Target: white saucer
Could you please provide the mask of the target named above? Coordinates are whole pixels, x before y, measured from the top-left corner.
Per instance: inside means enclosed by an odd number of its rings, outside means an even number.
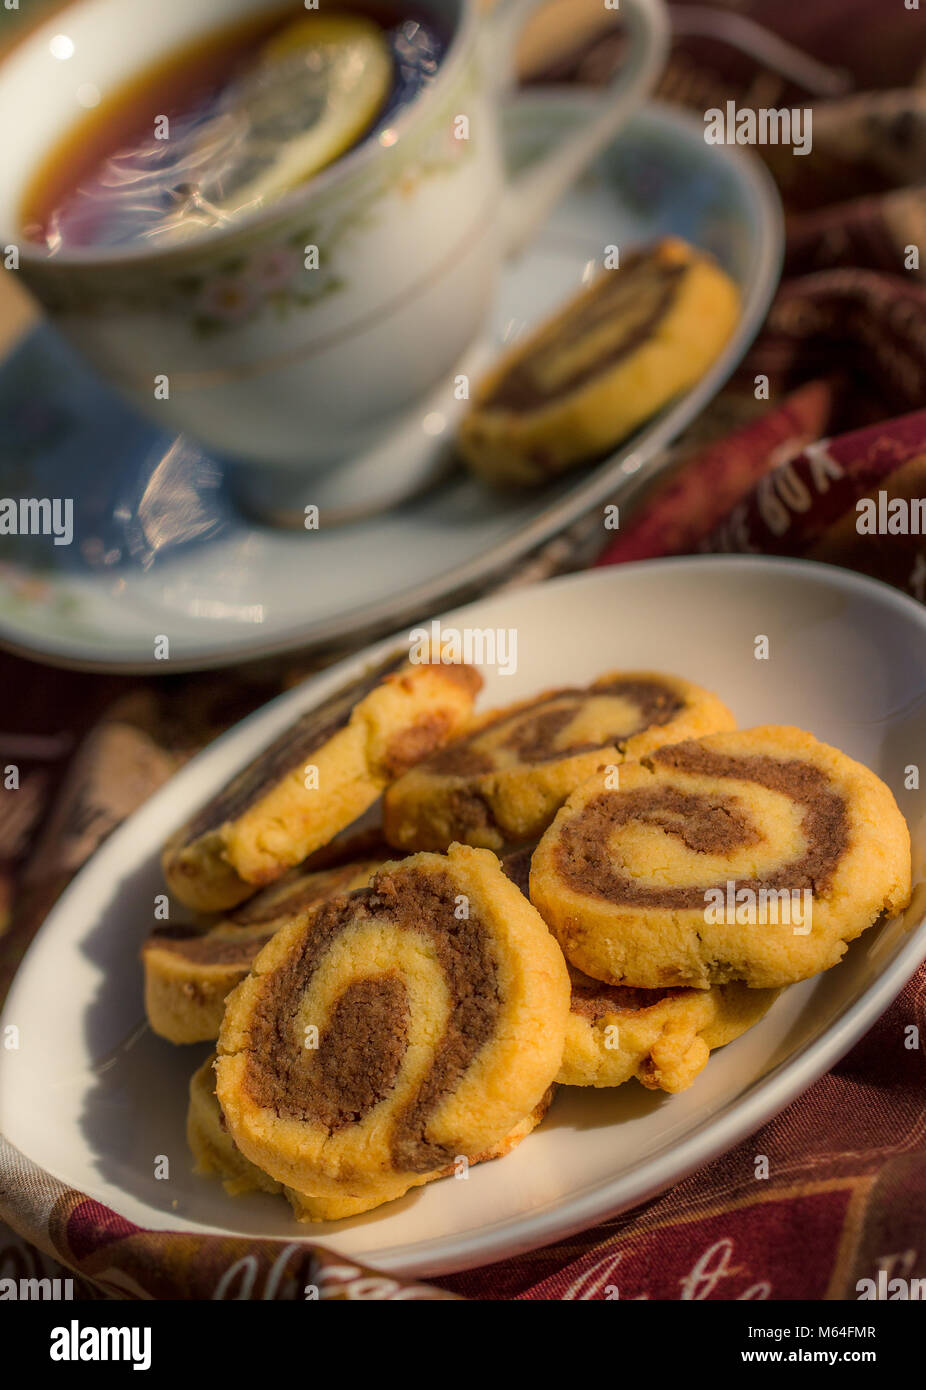
[[[144,1227],[317,1241],[380,1269],[432,1275],[497,1260],[551,1241],[642,1201],[749,1134],[825,1071],[874,1023],[926,955],[926,789],[904,790],[905,765],[926,765],[926,610],[885,585],[827,566],[782,560],[709,557],[623,565],[496,596],[447,617],[452,627],[516,628],[519,670],[509,677],[486,669],[485,706],[518,699],[555,684],[581,682],[613,667],[671,670],[719,691],[742,724],[795,722],[868,764],[891,785],[914,839],[915,901],[902,919],[868,931],[834,970],[786,991],[759,1025],[714,1056],[690,1090],[672,1097],[646,1092],[635,1081],[613,1091],[562,1088],[542,1126],[508,1158],[473,1168],[467,1181],[443,1180],[358,1219],[306,1228],[296,1224],[285,1201],[258,1193],[231,1200],[216,1181],[195,1175],[183,1135],[188,1081],[208,1047],[174,1047],[137,1026],[143,1014],[139,945],[152,928],[152,902],[162,886],[157,850],[169,833],[292,719],[392,644],[367,651],[275,701],[201,753],[105,843],[51,912],[15,978],[0,1024],[19,1027],[21,1049],[0,1051],[0,1133],[56,1177]],[[769,639],[771,660],[754,660],[757,624]],[[154,1155],[170,1158],[170,1181],[154,1178]]]
[[[217,666],[382,629],[467,594],[616,491],[651,476],[666,445],[697,415],[737,364],[762,322],[777,281],[782,241],[780,206],[771,180],[759,162],[741,149],[705,145],[702,123],[672,107],[652,105],[637,116],[560,206],[532,245],[504,270],[491,325],[497,349],[573,292],[606,245],[630,246],[672,232],[714,252],[742,286],[744,306],[739,328],[720,359],[700,383],[604,461],[538,492],[498,494],[460,472],[392,511],[344,526],[322,523],[319,531],[279,532],[251,523],[231,508],[218,466],[187,442],[159,435],[112,395],[46,326],[36,331],[0,369],[0,496],[78,497],[74,545],[56,547],[46,538],[5,538],[0,561],[0,644],[52,663],[121,671],[171,671]],[[508,110],[506,143],[516,164],[580,119],[600,97],[568,91],[524,96]],[[414,429],[430,434],[437,452],[453,420],[429,401]],[[170,637],[170,662],[154,659],[155,638]],[[492,344],[476,348],[487,359]]]

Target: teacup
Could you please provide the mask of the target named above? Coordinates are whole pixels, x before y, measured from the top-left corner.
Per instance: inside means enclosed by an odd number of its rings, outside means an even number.
[[[275,514],[301,492],[338,509],[366,509],[383,494],[384,479],[372,483],[368,452],[455,369],[485,323],[501,259],[521,247],[570,184],[646,96],[663,63],[668,28],[661,0],[619,0],[630,39],[628,55],[597,115],[512,181],[505,182],[498,129],[499,106],[512,79],[514,46],[524,21],[544,0],[504,0],[489,17],[477,15],[475,0],[416,0],[416,5],[448,31],[451,39],[435,79],[392,122],[299,188],[261,209],[178,245],[72,249],[50,256],[21,239],[17,216],[24,188],[38,163],[81,117],[88,90],[104,98],[141,70],[222,26],[280,8],[280,0],[165,0],[142,6],[123,0],[75,0],[18,43],[0,65],[0,127],[7,135],[0,151],[0,244],[18,244],[21,275],[67,338],[146,415],[167,431],[186,433],[231,465],[240,491],[267,514]],[[409,490],[409,476],[385,479],[387,497]]]

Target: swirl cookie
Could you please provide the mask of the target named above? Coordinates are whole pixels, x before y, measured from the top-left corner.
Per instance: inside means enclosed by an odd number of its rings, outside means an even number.
[[[328,898],[364,887],[383,859],[312,872],[291,872],[247,901],[226,918],[206,930],[190,926],[163,928],[152,933],[142,947],[146,1015],[153,1032],[179,1045],[217,1039],[228,993],[247,975],[256,956],[278,928],[295,915]]]
[[[536,1110],[559,1071],[569,1008],[569,981],[562,955],[536,911],[505,876],[493,854],[454,845],[447,857],[421,854],[381,870],[367,889],[323,904],[280,930],[259,954],[251,972],[228,999],[219,1040],[216,1091],[232,1137],[244,1155],[275,1179],[316,1200],[363,1200],[370,1206],[400,1195],[461,1160],[490,1151]]]
[[[507,353],[480,383],[459,435],[459,450],[472,469],[489,480],[519,485],[540,483],[586,459],[605,453],[674,397],[700,379],[729,340],[741,311],[737,287],[711,257],[678,239],[670,238],[625,257],[619,269],[605,271],[560,311]]]
[[[230,1136],[215,1094],[214,1053],[194,1073],[190,1081],[186,1131],[187,1141],[200,1173],[218,1176],[230,1196],[257,1190],[276,1193],[283,1191],[281,1185],[244,1157]]]
[[[619,790],[606,789],[600,776],[593,777],[570,797],[534,853],[530,873],[530,895],[574,966],[607,983],[653,989],[682,985],[698,988],[740,980],[755,988],[776,988],[811,976],[838,963],[848,944],[882,917],[894,915],[908,904],[911,888],[910,835],[889,789],[867,768],[795,727],[764,727],[712,736],[654,750],[642,763],[621,766]]]
[[[399,848],[442,850],[455,841],[496,850],[509,843],[538,838],[570,792],[602,766],[641,757],[659,745],[735,726],[734,717],[715,695],[681,678],[649,672],[611,672],[585,688],[556,690],[476,718],[461,737],[418,765],[389,787],[384,798],[384,829],[387,840]]]
[[[403,657],[392,657],[306,713],[208,803],[168,842],[163,855],[163,868],[170,891],[185,905],[203,912],[231,908],[299,863],[365,812],[388,783],[451,738],[469,715],[482,678],[466,665],[410,663]]]
[[[404,1194],[410,1189],[398,1182],[395,1186],[378,1184],[364,1192],[358,1185],[355,1191],[346,1191],[340,1195],[310,1196],[288,1187],[283,1190],[299,1220],[316,1222],[340,1220],[364,1213]],[[466,1159],[466,1167],[503,1157],[512,1152],[541,1122],[551,1103],[555,1087],[551,1086],[529,1115],[525,1116],[505,1137],[485,1150]],[[419,1178],[414,1186],[421,1186],[436,1180],[455,1176],[465,1171],[459,1158],[453,1163]]]
[[[233,1196],[256,1190],[285,1194],[299,1220],[330,1221],[360,1214],[382,1204],[384,1197],[376,1190],[356,1196],[345,1195],[314,1198],[284,1187],[243,1156],[230,1135],[215,1093],[214,1054],[196,1072],[191,1080],[187,1125],[187,1139],[199,1172],[218,1177],[229,1194]],[[540,1123],[552,1099],[553,1090],[551,1086],[529,1116],[525,1117],[505,1138],[488,1150],[468,1160],[471,1165],[507,1155]],[[458,1170],[454,1164],[428,1176],[428,1180],[451,1176]]]
[[[708,990],[682,989],[645,990],[605,984],[570,966],[571,1002],[563,1059],[557,1083],[570,1086],[615,1087],[635,1077],[646,1087],[675,1093],[690,1085],[705,1065],[711,1051],[733,1040],[761,1019],[779,991],[750,989],[739,983],[717,986]],[[530,868],[535,845],[529,844],[510,851],[499,860],[506,875],[528,896]]]
[[[706,1064],[711,1051],[734,1040],[764,1016],[779,992],[752,988],[740,983],[715,986],[707,990],[682,988],[647,990],[603,984],[571,968],[572,998],[562,1065],[557,1081],[567,1086],[617,1087],[634,1077],[649,1089],[675,1093],[689,1087]]]
[[[500,857],[499,861],[504,873],[519,889],[525,898],[529,898],[529,881],[530,869],[533,853],[536,848],[537,840],[529,843],[509,849]]]

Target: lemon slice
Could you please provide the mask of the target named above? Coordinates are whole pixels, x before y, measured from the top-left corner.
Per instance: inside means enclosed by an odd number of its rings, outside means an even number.
[[[388,99],[393,79],[392,55],[384,33],[376,23],[362,16],[344,14],[334,16],[304,15],[278,32],[260,48],[255,66],[230,85],[222,103],[221,117],[236,130],[233,152],[216,176],[216,187],[202,189],[215,208],[228,212],[268,201],[291,190],[349,150],[370,127]]]

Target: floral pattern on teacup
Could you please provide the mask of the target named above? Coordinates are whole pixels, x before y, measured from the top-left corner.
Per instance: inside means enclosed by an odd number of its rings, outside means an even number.
[[[310,308],[321,299],[342,288],[346,282],[331,269],[329,246],[337,244],[338,234],[331,225],[322,232],[316,225],[289,236],[286,241],[258,246],[250,253],[232,258],[214,271],[201,277],[185,276],[181,289],[189,309],[194,331],[200,335],[216,334],[269,311],[282,318],[295,308]],[[341,237],[350,231],[344,226]]]

